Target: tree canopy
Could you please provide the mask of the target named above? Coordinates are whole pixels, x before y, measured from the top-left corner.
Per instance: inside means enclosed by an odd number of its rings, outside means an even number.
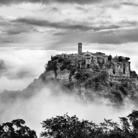
[[[42,126],[43,130],[40,135],[40,137],[47,138],[138,138],[138,111],[134,110],[126,117],[120,117],[120,124],[119,124],[115,122],[110,119],[106,119],[101,123],[97,125],[91,121],[85,120],[80,120],[76,115],[72,116],[70,116],[66,114],[62,116],[58,116],[47,119],[42,122]],[[3,123],[0,127],[0,138],[37,138],[36,132],[25,125],[25,121],[21,119],[17,119],[10,122]]]
[[[0,125],[0,138],[37,138],[36,132],[35,131],[30,129],[30,128],[25,125],[25,121],[21,119],[17,119],[15,120],[14,120],[10,122],[2,123],[4,124]]]
[[[46,120],[42,122],[42,126],[44,130],[41,134],[41,137],[46,138],[137,138],[138,136],[138,111],[134,111],[126,117],[120,117],[120,126],[118,123],[114,122],[110,119],[104,119],[104,122],[103,122],[98,125],[90,121],[86,120],[80,120],[75,116],[71,116],[71,117],[66,114],[63,116],[57,116],[53,118],[49,119]]]

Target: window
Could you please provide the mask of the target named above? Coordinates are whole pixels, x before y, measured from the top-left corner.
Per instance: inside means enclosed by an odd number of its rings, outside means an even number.
[[[87,64],[87,68],[90,68],[90,64]]]
[[[116,72],[114,68],[113,70],[113,74],[117,73]]]
[[[123,74],[125,74],[126,73],[125,64],[123,64]]]

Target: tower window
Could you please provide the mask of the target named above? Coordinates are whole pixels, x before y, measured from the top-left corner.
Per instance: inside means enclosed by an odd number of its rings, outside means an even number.
[[[126,73],[125,64],[123,66],[123,74],[125,74]]]
[[[90,66],[91,65],[87,64],[87,68],[90,68]]]
[[[114,68],[113,73],[114,75],[116,73]]]

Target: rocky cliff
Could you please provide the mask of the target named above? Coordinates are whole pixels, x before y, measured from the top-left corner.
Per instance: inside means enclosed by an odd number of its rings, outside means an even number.
[[[77,95],[83,100],[88,102],[89,101],[93,100],[95,94],[100,97],[102,96],[103,97],[108,99],[112,102],[114,103],[118,103],[123,102],[124,99],[129,97],[130,99],[134,99],[137,101],[138,84],[137,75],[134,71],[130,71],[130,77],[124,77],[126,76],[121,77],[115,76],[111,76],[109,73],[109,69],[103,68],[105,69],[99,69],[101,65],[100,64],[91,68],[82,68],[78,67],[77,61],[75,64],[74,60],[70,60],[67,58],[62,58],[62,57],[58,55],[59,56],[51,57],[51,59],[47,65],[44,73],[40,76],[39,80],[43,80],[41,81],[46,83],[50,82],[55,81],[63,88],[67,91],[71,93],[75,93]]]

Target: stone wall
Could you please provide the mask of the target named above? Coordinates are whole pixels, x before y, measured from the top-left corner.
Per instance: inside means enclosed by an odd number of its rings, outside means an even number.
[[[126,73],[127,77],[130,77],[130,62],[127,62],[125,65]]]
[[[49,70],[46,74],[46,80],[48,80],[56,78],[55,75],[55,73],[52,69],[50,72]]]
[[[108,73],[110,76],[116,76],[121,78],[122,77],[130,78],[130,62],[123,62],[111,61],[109,64],[110,67],[108,69],[107,67]]]
[[[57,73],[57,80],[61,81],[67,83],[65,82],[69,82],[70,71],[69,71],[66,69],[62,71],[58,70]]]

